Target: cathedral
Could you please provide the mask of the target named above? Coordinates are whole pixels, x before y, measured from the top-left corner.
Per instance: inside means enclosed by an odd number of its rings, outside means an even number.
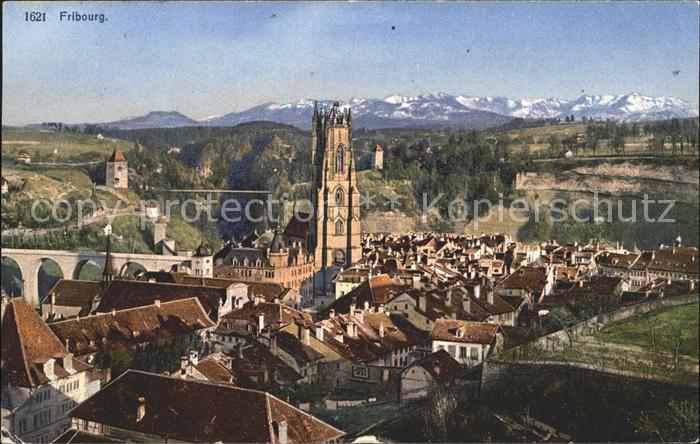
[[[360,195],[356,180],[355,161],[352,143],[352,132],[351,111],[342,109],[337,101],[329,110],[319,110],[315,107],[312,122],[312,157],[311,198],[313,212],[308,233],[308,249],[314,252],[315,268],[325,274],[327,270],[343,268],[360,259],[361,251]]]
[[[336,103],[328,110],[314,109],[311,140],[312,159],[311,195],[312,215],[304,214],[294,215],[284,229],[270,230],[258,236],[257,232],[239,243],[231,242],[214,255],[214,275],[254,282],[276,282],[299,292],[304,306],[312,304],[314,295],[332,295],[332,280],[339,271],[361,258],[360,194],[356,182],[354,153],[352,148],[351,113]],[[305,242],[306,249],[301,248]]]

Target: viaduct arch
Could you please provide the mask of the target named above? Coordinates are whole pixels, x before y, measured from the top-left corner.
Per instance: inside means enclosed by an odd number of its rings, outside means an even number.
[[[75,277],[86,262],[93,262],[99,266],[104,267],[106,253],[93,251],[38,250],[32,249],[15,249],[3,248],[1,257],[12,259],[19,267],[23,281],[22,296],[33,306],[39,306],[39,285],[38,278],[39,270],[44,260],[48,258],[57,264],[66,279]],[[189,265],[191,258],[187,256],[173,256],[149,254],[115,253],[111,252],[112,264],[116,273],[125,269],[132,263],[139,264],[149,271],[175,271],[182,265]]]

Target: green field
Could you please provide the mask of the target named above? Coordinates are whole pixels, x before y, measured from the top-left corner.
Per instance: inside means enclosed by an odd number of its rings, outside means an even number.
[[[684,305],[670,308],[644,315],[631,318],[607,325],[596,337],[598,341],[627,345],[633,345],[646,348],[650,347],[652,338],[651,332],[652,328],[656,338],[672,337],[680,331],[682,336],[680,348],[680,354],[698,358],[699,338],[698,332],[699,326],[699,303]]]
[[[83,162],[97,160],[112,153],[114,149],[118,147],[125,152],[129,150],[133,144],[125,141],[106,138],[101,139],[94,135],[63,131],[44,130],[14,127],[2,127],[2,155],[4,161],[13,160],[19,152],[27,152],[33,157],[32,162]]]

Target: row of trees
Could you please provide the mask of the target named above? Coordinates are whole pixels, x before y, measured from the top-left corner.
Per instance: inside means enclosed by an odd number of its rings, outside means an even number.
[[[601,148],[601,142],[606,141],[611,155],[625,154],[626,139],[633,138],[648,137],[646,147],[649,154],[665,155],[665,146],[671,143],[671,155],[681,155],[696,151],[698,143],[698,119],[673,119],[669,121],[650,122],[645,124],[635,123],[617,123],[613,122],[597,123],[589,122],[586,128],[586,138],[583,144],[569,138],[568,143],[577,151],[582,148],[589,149],[595,156],[597,150]]]
[[[449,204],[456,199],[470,203],[479,199],[499,200],[500,194],[508,195],[514,174],[514,164],[502,162],[509,158],[507,140],[486,141],[479,132],[453,133],[445,144],[428,149],[421,140],[413,143],[401,141],[385,152],[384,168],[387,179],[411,181],[416,207],[421,207],[425,196],[429,202],[443,195],[434,207],[444,216],[450,211]],[[471,218],[474,214],[465,214],[461,206],[453,206],[452,213],[456,216]]]

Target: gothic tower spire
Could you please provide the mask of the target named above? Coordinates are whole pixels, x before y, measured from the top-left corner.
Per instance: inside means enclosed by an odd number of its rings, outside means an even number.
[[[354,152],[352,148],[351,113],[336,101],[332,107],[313,120],[312,145],[312,175],[311,200],[314,206],[314,212],[309,229],[309,249],[314,252],[315,268],[323,273],[323,293],[328,285],[330,275],[360,259],[361,250],[359,208],[359,190],[356,184]]]
[[[111,235],[107,235],[107,242],[105,259],[105,263],[102,275],[102,282],[111,282],[114,278],[114,273],[112,261],[111,244]]]

